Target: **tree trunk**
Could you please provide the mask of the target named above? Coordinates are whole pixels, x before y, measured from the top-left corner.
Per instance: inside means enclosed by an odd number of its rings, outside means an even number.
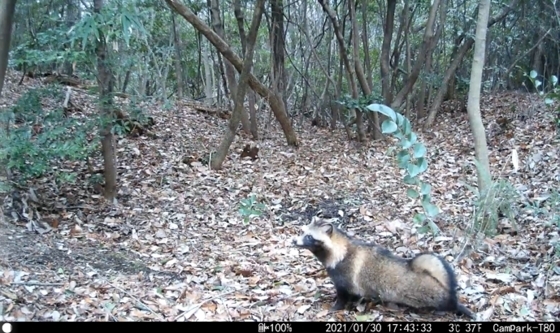
[[[97,78],[99,90],[100,113],[106,120],[106,125],[101,129],[102,145],[102,152],[104,160],[104,174],[105,182],[104,197],[110,202],[115,202],[117,193],[116,182],[115,151],[113,144],[113,136],[111,131],[113,116],[112,96],[113,84],[113,78],[109,61],[105,38],[101,30],[98,30],[99,38],[96,43],[97,67],[98,73]],[[94,0],[94,13],[100,13],[103,6],[103,0]]]
[[[444,98],[443,96],[444,100],[450,100],[455,99],[456,93],[456,78],[455,76],[451,79],[450,79],[446,86],[446,92]],[[463,38],[455,38],[454,40],[454,44],[451,51],[451,59],[455,59],[458,53]],[[456,36],[458,35],[458,27],[455,27],[453,31],[453,35]]]
[[[348,82],[351,86],[352,96],[353,99],[358,99],[359,97],[357,86],[354,76],[353,68],[350,63],[342,32],[340,26],[336,17],[336,14],[324,0],[318,0],[323,9],[331,21],[339,48],[340,57],[342,60],[346,69],[347,74],[348,78]],[[356,109],[356,124],[358,137],[358,141],[361,142],[365,141],[366,137],[365,132],[363,126],[362,116],[362,112]]]
[[[483,193],[487,188],[491,179],[485,130],[480,111],[480,99],[483,71],[485,59],[485,51],[487,30],[490,7],[490,0],[480,0],[477,26],[476,30],[474,51],[469,90],[467,108],[471,129],[473,133],[476,158],[479,164],[477,168],[478,184],[479,192]]]
[[[256,96],[255,94],[252,90],[248,92],[248,99],[250,114],[251,119],[250,120],[250,129],[254,140],[258,140],[259,139],[258,130],[258,123],[256,113],[257,109],[256,108]]]
[[[257,108],[256,107],[256,100],[255,91],[251,90],[247,92],[248,96],[250,115],[250,129],[254,140],[258,140],[258,123],[256,115]],[[246,50],[246,35],[244,27],[244,16],[241,7],[240,0],[234,0],[234,13],[238,26],[238,30],[241,42],[242,49],[242,53],[245,54]]]
[[[325,98],[329,90],[329,86],[332,85],[333,89],[337,90],[337,85],[334,80],[329,71],[323,64],[315,49],[316,48],[310,48],[310,52],[313,57],[327,79],[327,82],[319,99],[319,103],[317,105],[314,109],[313,120],[316,117],[320,109],[324,109],[324,105],[328,104],[331,109],[332,113],[331,124],[331,129],[335,130],[336,126],[336,112],[331,106],[333,102],[332,100],[339,97],[334,97]],[[313,45],[311,38],[309,37],[309,33],[307,24],[305,24],[302,30],[302,33],[305,39],[306,43],[305,45]],[[327,50],[327,62],[328,66],[330,66],[332,55],[332,46],[329,42],[329,46]],[[332,29],[329,29],[327,40],[332,40]],[[311,61],[307,61],[306,66],[306,73],[308,70],[307,68]],[[306,109],[307,104],[303,107]],[[336,92],[335,95],[339,95]],[[325,102],[326,99],[329,102]],[[306,83],[306,88],[308,85]],[[303,44],[303,38],[302,41]]]
[[[285,61],[284,21],[283,1],[281,0],[270,0],[271,12],[271,40],[273,61],[272,68],[273,68],[272,77],[273,90],[286,105],[287,101],[286,96],[286,77],[284,65]]]
[[[0,0],[0,96],[2,96],[2,91],[8,64],[9,56],[9,52],[12,30],[14,13],[15,11],[16,0]],[[3,185],[9,184],[7,181],[5,184],[3,180],[8,180],[9,173],[6,162],[5,160],[0,160],[0,186]],[[7,137],[9,134],[9,122],[6,118],[5,121],[0,120],[0,137]],[[0,214],[2,214],[1,209],[0,210]]]
[[[438,93],[434,99],[429,112],[428,117],[423,128],[427,129],[432,126],[438,111],[445,96],[449,81],[454,78],[455,72],[465,55],[475,42],[472,38],[465,36],[465,38],[461,38],[463,43],[454,57],[452,63],[446,71]],[[519,0],[511,0],[513,1],[496,16],[491,19],[488,23],[488,28],[504,19],[508,14],[516,5]]]
[[[221,18],[218,0],[208,0],[208,4],[210,8],[211,15],[211,19],[213,30],[217,33],[219,37],[225,40],[225,36],[223,23]],[[228,88],[229,88],[230,97],[229,100],[233,100],[236,98],[237,84],[235,76],[236,72],[232,64],[226,59],[224,64],[225,70],[225,74]],[[248,115],[244,107],[241,114],[241,121],[243,130],[247,133],[251,132],[250,131],[250,124]]]
[[[74,25],[78,19],[79,12],[78,7],[75,2],[75,0],[67,0],[66,13],[65,21],[67,29],[71,29]],[[72,75],[74,71],[73,64],[69,61],[65,61],[64,66],[64,70],[66,75]],[[70,43],[67,43],[65,47],[68,49],[70,48]]]
[[[410,26],[413,19],[411,11],[408,1],[405,1],[399,20],[399,28],[396,34],[396,39],[394,45],[393,50],[390,57],[390,63],[399,64],[403,46],[404,43],[401,42],[402,37],[406,34],[403,32],[410,30]],[[396,90],[397,83],[399,80],[402,68],[396,64],[393,68],[391,77],[390,90],[392,92]]]
[[[417,114],[419,119],[425,117],[427,113],[426,111],[427,105],[430,99],[428,92],[427,81],[425,78],[421,83],[418,102],[417,107]],[[447,0],[443,0],[443,1],[440,7],[440,23],[436,29],[435,38],[436,42],[440,38],[444,24],[445,24],[447,11]],[[429,77],[432,72],[432,61],[433,53],[429,51],[426,56],[424,73]],[[430,82],[429,87],[433,86]]]
[[[428,53],[432,53],[436,45],[437,39],[434,30],[434,26],[441,0],[433,0],[430,10],[429,16],[426,25],[421,48],[418,53],[417,58],[411,72],[406,79],[404,87],[400,90],[391,102],[391,106],[394,110],[400,108],[407,96],[412,90],[413,87],[416,82],[424,63]],[[440,24],[445,24],[445,22],[440,22]]]
[[[362,42],[364,50],[364,59],[367,81],[370,89],[373,89],[373,73],[371,61],[368,32],[367,27],[368,29],[369,23],[367,12],[368,0],[361,0],[362,18]]]
[[[474,43],[474,39],[468,38],[460,48],[449,67],[446,71],[441,85],[439,90],[430,107],[427,119],[424,125],[424,128],[427,129],[432,126],[438,111],[442,103],[445,96],[448,85],[447,83],[453,78],[458,67],[461,63],[464,57],[468,51]]]
[[[231,49],[227,43],[214,32],[187,7],[175,0],[164,0],[169,6],[175,10],[212,43],[224,57],[232,63],[238,72],[241,72],[243,68],[243,62]],[[268,100],[271,109],[282,128],[287,140],[288,145],[294,146],[298,146],[298,142],[297,137],[288,119],[285,106],[281,98],[272,92],[267,88],[253,75],[249,73],[249,79],[248,83],[252,89],[256,92],[263,98]]]
[[[387,14],[385,20],[383,40],[382,45],[380,67],[381,76],[382,92],[383,97],[385,105],[390,105],[392,98],[392,93],[390,90],[390,54],[391,42],[393,34],[394,24],[394,17],[396,5],[397,0],[388,0],[387,5]]]
[[[234,0],[234,13],[238,26],[238,32],[239,32],[242,49],[242,53],[245,54],[246,50],[246,43],[247,45],[246,35],[244,27],[244,15],[242,11],[241,6],[240,0]]]
[[[358,31],[358,27],[355,9],[355,5],[354,1],[348,1],[351,22],[352,28],[352,44],[354,65],[356,76],[361,87],[362,91],[365,96],[371,96],[371,88],[368,83],[361,63],[359,54]],[[373,113],[367,112],[368,117],[373,124],[374,139],[378,139],[382,138],[382,134],[379,125],[379,115],[375,112]],[[357,121],[361,121],[362,112],[357,113]],[[369,51],[364,50],[365,54]]]
[[[219,53],[218,51],[217,58],[217,64],[215,64],[216,69],[217,67],[217,72],[219,76],[222,81],[223,92],[223,96],[225,96],[227,103],[231,108],[233,111],[233,107],[232,105],[234,97],[234,95],[229,96],[231,92],[228,89],[228,84],[225,72],[223,58]],[[219,95],[218,102],[221,103],[221,98],[222,94],[220,92]],[[218,91],[221,92],[221,91],[218,87]]]
[[[301,57],[301,62],[306,65],[302,76],[301,77],[301,86],[303,86],[303,91],[302,100],[300,108],[304,110],[308,110],[310,102],[309,95],[309,85],[307,79],[309,76],[309,68],[311,61],[309,61],[312,55],[313,54],[309,54],[309,58],[305,59],[306,54],[305,49],[304,43],[304,39],[300,38],[299,44],[299,48]],[[308,22],[307,18],[308,14],[308,2],[304,1],[302,4],[302,11],[301,16],[303,21],[301,30],[304,34],[308,34]],[[314,119],[317,114],[317,107],[314,108]],[[315,103],[318,105],[323,99],[322,97],[319,103]],[[303,111],[302,114],[301,112],[303,122]]]
[[[9,59],[9,52],[13,22],[15,7],[17,0],[0,0],[0,96],[1,96]]]
[[[225,136],[211,162],[211,166],[213,170],[221,169],[229,148],[235,137],[236,131],[239,124],[243,107],[243,103],[253,62],[254,47],[256,40],[259,26],[264,8],[264,0],[257,0],[250,30],[248,35],[246,52],[244,58],[243,68],[241,72],[234,102],[234,108]]]
[[[198,96],[202,95],[202,91],[200,89],[200,81],[201,83],[203,81],[202,76],[202,47],[203,49],[202,34],[198,30],[196,34],[197,46],[197,53],[198,57],[197,62],[197,73],[196,80],[197,84],[195,84],[196,94],[193,95]]]
[[[121,91],[122,93],[126,93],[127,86],[128,86],[130,78],[131,70],[127,70],[125,75],[124,82],[123,82]]]
[[[412,66],[411,57],[412,57],[411,52],[409,37],[409,30],[411,29],[406,29],[404,39],[405,37],[406,59],[406,69],[408,73],[411,71]],[[407,107],[406,105],[405,117],[409,119],[411,114],[411,110],[413,106],[412,94],[408,94],[406,101]],[[409,0],[406,0],[406,6],[408,7]]]
[[[175,18],[175,13],[171,13],[172,23],[172,31],[174,43],[175,53],[175,67],[177,84],[177,88],[178,98],[181,99],[183,98],[185,90],[183,68],[181,63],[182,57],[181,48],[181,44],[179,36],[177,32],[177,28]]]
[[[212,58],[211,55],[211,51],[209,45],[205,45],[204,50],[203,65],[205,77],[204,83],[205,101],[210,104],[214,103],[214,92],[215,88],[214,81],[214,76],[213,65],[211,62]]]

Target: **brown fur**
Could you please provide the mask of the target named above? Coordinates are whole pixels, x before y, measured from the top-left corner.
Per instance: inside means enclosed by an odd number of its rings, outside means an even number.
[[[400,304],[416,308],[432,308],[442,311],[453,311],[474,318],[473,314],[465,307],[458,302],[456,289],[457,285],[456,279],[450,265],[441,258],[431,253],[420,254],[411,259],[404,259],[394,255],[387,250],[378,246],[357,241],[352,239],[343,232],[330,223],[318,220],[303,228],[304,233],[293,241],[294,245],[310,250],[321,262],[325,267],[337,291],[337,301],[332,310],[344,309],[349,301],[356,300],[362,297]]]

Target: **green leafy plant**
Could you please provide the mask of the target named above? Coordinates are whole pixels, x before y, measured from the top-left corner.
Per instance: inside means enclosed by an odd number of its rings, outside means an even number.
[[[258,202],[255,195],[251,195],[251,196],[245,199],[241,200],[240,205],[239,212],[244,218],[244,223],[247,224],[252,217],[257,217],[262,215],[266,207],[263,203]]]
[[[381,104],[373,103],[362,109],[380,113],[388,117],[381,125],[381,129],[384,134],[389,134],[398,139],[400,148],[396,155],[398,166],[405,171],[405,175],[403,179],[404,183],[410,186],[407,190],[408,197],[419,201],[425,213],[417,213],[414,217],[414,221],[420,226],[419,233],[424,233],[431,229],[434,234],[438,233],[439,229],[432,219],[439,214],[439,208],[431,202],[431,185],[420,180],[419,176],[427,170],[428,166],[426,156],[427,150],[423,144],[419,142],[417,136],[412,130],[412,125],[408,119],[388,106]]]
[[[4,166],[9,170],[18,172],[19,180],[38,177],[51,172],[57,173],[57,177],[61,181],[73,181],[74,177],[69,174],[63,175],[54,171],[53,167],[58,161],[65,160],[69,161],[84,160],[95,148],[95,143],[88,140],[87,135],[93,125],[92,121],[87,121],[65,116],[62,109],[47,111],[42,108],[41,99],[45,97],[52,97],[54,92],[48,88],[31,90],[22,96],[13,107],[0,113],[7,117],[13,125],[8,132],[1,137],[0,160],[4,162]],[[63,94],[56,94],[63,99]]]
[[[67,29],[63,28],[54,28],[46,31],[38,32],[33,39],[20,43],[13,48],[10,64],[21,70],[32,71],[30,72],[45,70],[53,65],[59,66],[65,63],[82,62],[86,61],[86,54],[80,50],[76,50],[66,47],[67,35]]]
[[[474,210],[472,218],[472,224],[469,231],[470,234],[475,236],[481,234],[491,237],[496,234],[498,225],[502,217],[507,218],[512,225],[516,227],[517,204],[520,197],[518,192],[515,188],[512,183],[505,179],[491,179],[491,175],[486,174],[475,159],[475,165],[477,169],[481,171],[482,176],[487,178],[488,187],[483,191],[466,183],[463,184],[475,195],[474,204]]]
[[[370,104],[375,101],[379,101],[383,99],[383,98],[379,92],[372,92],[372,94],[368,96],[361,96],[357,99],[353,99],[350,95],[345,95],[340,98],[341,99],[335,102],[342,106],[343,106],[345,110],[344,114],[347,121],[351,120],[352,113],[348,111],[352,110],[357,109],[364,111],[369,111],[364,109],[364,107]]]

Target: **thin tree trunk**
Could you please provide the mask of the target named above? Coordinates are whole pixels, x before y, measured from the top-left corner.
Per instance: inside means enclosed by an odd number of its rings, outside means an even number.
[[[241,72],[243,68],[243,62],[231,49],[228,44],[215,33],[186,6],[176,0],[164,0],[169,6],[175,10],[212,43],[224,57],[232,63],[238,72]],[[285,106],[281,98],[272,92],[267,88],[253,75],[249,73],[249,86],[263,98],[268,100],[271,109],[282,128],[288,144],[292,146],[298,146],[298,142],[296,134],[290,124],[287,114]]]
[[[446,100],[450,100],[455,98],[456,94],[456,79],[454,76],[453,78],[449,80],[446,86],[446,92],[444,97],[442,97]],[[455,38],[454,40],[454,44],[451,50],[451,58],[449,59],[455,59],[459,51],[460,45],[461,47],[461,41],[465,38]],[[458,34],[458,30],[456,26],[453,32],[454,37]],[[431,106],[433,103],[429,105],[431,109]],[[438,88],[438,94],[439,92],[440,88],[439,90]]]
[[[361,87],[362,91],[365,96],[371,96],[371,88],[368,83],[360,60],[359,54],[358,31],[358,27],[355,9],[354,5],[356,4],[352,0],[348,1],[349,7],[350,16],[352,27],[352,41],[353,57],[356,76]],[[374,139],[378,139],[382,138],[382,134],[379,125],[379,117],[377,112],[367,114],[373,124],[374,127],[373,131],[374,135]],[[357,121],[361,121],[362,112],[357,112]],[[369,51],[365,50],[366,54]]]
[[[234,94],[230,96],[231,92],[228,89],[228,84],[226,76],[223,61],[223,57],[219,53],[218,51],[217,58],[217,64],[214,66],[218,69],[217,71],[222,81],[222,84],[223,94],[227,100],[228,105],[233,109],[233,100],[235,95]],[[218,101],[221,103],[221,100]]]
[[[487,33],[490,8],[490,0],[480,0],[479,7],[479,12],[475,38],[475,43],[469,90],[467,108],[471,129],[473,133],[476,158],[479,164],[477,168],[478,186],[480,193],[483,193],[487,188],[491,179],[485,130],[480,111],[480,98],[485,55],[486,37]]]
[[[301,77],[301,84],[304,88],[301,105],[301,109],[305,110],[309,110],[309,85],[307,82],[306,78],[309,77],[309,68],[311,61],[309,61],[312,55],[310,54],[307,60],[305,58],[305,48],[303,42],[303,38],[300,38],[299,45],[300,52],[301,56],[301,61],[305,64],[305,68],[302,76]],[[308,22],[307,18],[308,12],[308,4],[305,0],[302,5],[302,11],[301,15],[303,22],[303,26],[301,30],[306,34],[308,33]],[[317,106],[314,110],[314,120],[317,113]],[[303,120],[303,111],[302,114],[302,122]],[[314,47],[309,47],[312,49]],[[323,99],[321,97],[321,102]]]
[[[283,0],[270,0],[271,12],[271,39],[273,63],[272,62],[273,91],[281,98],[285,105],[287,105],[287,92],[286,94],[287,83],[284,63],[285,65],[285,51],[284,28]]]
[[[457,53],[449,67],[446,71],[444,77],[437,94],[433,101],[429,111],[427,120],[424,124],[424,128],[427,129],[432,126],[438,111],[445,96],[448,86],[449,81],[454,77],[456,70],[462,61],[468,51],[474,43],[474,39],[466,36],[463,39],[463,43]],[[488,23],[488,28],[504,19],[509,13],[515,7],[519,0],[511,0],[513,1],[496,16],[491,19]]]
[[[388,0],[387,7],[387,14],[385,20],[383,42],[382,41],[381,57],[380,66],[382,89],[382,93],[385,105],[390,105],[392,98],[392,93],[390,89],[390,54],[391,42],[393,34],[394,24],[394,17],[396,5],[397,0]]]
[[[406,60],[406,69],[408,73],[410,72],[412,67],[411,58],[411,53],[409,37],[409,29],[405,29],[405,36]],[[406,102],[407,106],[406,108],[405,115],[409,120],[410,118],[412,106],[412,98],[410,93],[407,97]],[[407,0],[405,5],[408,5],[408,0]]]
[[[181,64],[182,55],[181,50],[181,44],[179,36],[177,32],[177,28],[175,18],[175,13],[171,13],[172,23],[172,30],[174,42],[175,50],[175,67],[177,83],[177,90],[178,96],[181,100],[183,98],[185,90],[184,79],[183,68]]]
[[[367,12],[368,0],[362,0],[361,4],[362,14],[362,42],[364,50],[364,59],[367,81],[370,89],[373,89],[373,73],[371,61],[368,32],[367,27],[368,29],[369,23]]]
[[[421,49],[418,54],[416,61],[411,72],[406,79],[406,82],[404,86],[397,94],[391,102],[391,107],[394,109],[398,109],[404,102],[407,95],[411,92],[413,87],[416,82],[424,63],[428,53],[432,53],[437,41],[434,30],[434,26],[441,0],[433,0],[426,26]],[[440,22],[440,24],[445,24],[445,22]]]
[[[254,140],[258,140],[259,137],[258,132],[258,122],[256,114],[257,109],[256,106],[256,98],[255,93],[252,89],[247,92],[248,96],[250,117],[250,129]],[[238,25],[238,29],[242,48],[242,53],[245,54],[246,50],[246,35],[244,27],[244,15],[241,8],[240,0],[234,0],[234,13]]]
[[[210,8],[211,13],[213,30],[217,33],[219,37],[225,40],[224,24],[221,18],[218,0],[208,0],[208,4]],[[236,72],[232,64],[226,59],[224,64],[225,70],[225,75],[230,95],[230,101],[234,100],[236,96],[237,84],[235,76]],[[247,133],[251,132],[250,131],[250,124],[248,115],[244,107],[241,114],[241,121],[243,130]]]
[[[113,144],[113,136],[111,131],[113,116],[112,95],[113,91],[113,78],[109,61],[106,43],[103,33],[99,31],[99,38],[96,45],[97,63],[97,69],[98,73],[97,78],[99,90],[100,112],[105,119],[107,123],[101,130],[102,142],[102,152],[104,160],[104,176],[105,180],[104,197],[110,202],[115,202],[117,193],[116,182],[115,151]],[[103,6],[103,0],[94,0],[94,13],[100,13]]]
[[[1,0],[0,3],[0,96],[1,96],[7,68],[8,64],[10,43],[11,41],[11,37],[15,7],[17,0]]]
[[[235,137],[236,131],[240,121],[243,104],[248,83],[249,77],[253,62],[254,46],[256,42],[257,34],[264,8],[264,4],[265,0],[257,0],[249,34],[248,33],[247,47],[244,59],[243,68],[241,72],[236,94],[234,101],[234,108],[225,136],[211,162],[211,167],[216,170],[221,169],[229,148]]]
[[[418,101],[417,106],[417,112],[418,118],[424,118],[427,114],[426,110],[429,99],[429,94],[427,98],[428,89],[427,84],[427,79],[421,81],[421,83]],[[446,20],[447,6],[447,0],[443,0],[440,9],[440,23],[437,28],[435,35],[436,42],[440,38],[443,26]],[[429,51],[426,56],[424,73],[428,76],[432,73],[432,69],[433,53]]]
[[[350,63],[342,32],[335,13],[326,2],[325,0],[318,0],[323,9],[327,14],[332,24],[334,31],[339,47],[340,56],[345,66],[348,78],[348,81],[351,87],[352,95],[352,99],[358,99],[359,97],[357,85],[355,81],[353,67]],[[363,126],[362,116],[362,112],[358,110],[355,110],[356,114],[356,123],[358,135],[358,141],[361,142],[365,141],[366,137],[365,132]]]
[[[77,21],[79,13],[78,8],[74,0],[67,0],[66,15],[66,25],[67,29],[71,29]],[[69,61],[65,61],[64,66],[64,70],[66,75],[72,75],[74,71],[73,64]],[[70,48],[70,43],[67,43],[65,47],[68,49]]]
[[[1,96],[8,64],[9,56],[9,50],[11,39],[13,20],[15,10],[16,0],[0,0],[0,96]],[[6,161],[0,159],[0,185],[4,185],[2,179],[8,180],[9,174],[7,167]],[[6,120],[0,120],[0,137],[7,137],[9,134],[9,121],[4,117],[0,117]],[[0,210],[0,214],[2,214],[1,209]]]
[[[405,2],[400,16],[399,23],[399,28],[396,34],[396,39],[394,45],[393,50],[390,57],[390,63],[396,64],[400,64],[400,57],[402,52],[403,44],[401,40],[404,34],[403,32],[409,30],[411,22],[408,18],[410,11],[408,7],[408,3]],[[393,69],[391,77],[390,90],[392,92],[396,90],[397,83],[402,69],[398,65],[393,67]]]
[[[404,32],[404,38],[406,54],[406,69],[407,73],[410,73],[412,68],[411,59],[411,53],[410,46],[409,35],[411,24],[411,17],[409,20],[409,16],[413,16],[407,12],[406,14],[407,20],[406,18],[407,26]],[[410,120],[410,116],[412,107],[412,94],[408,94],[406,101],[406,107],[405,116]],[[410,7],[410,0],[405,0],[405,7],[407,11]]]
[[[121,91],[122,93],[126,93],[126,90],[129,83],[131,71],[130,69],[126,72],[125,76]]]
[[[203,57],[204,73],[204,85],[205,99],[208,103],[212,104],[214,100],[214,92],[215,88],[214,83],[214,78],[213,65],[211,62],[211,51],[209,45],[205,45],[204,49],[205,56]]]
[[[343,59],[339,57],[339,64],[337,77],[337,81],[335,93],[335,98],[336,100],[340,99],[341,94],[343,87],[343,81],[344,63]],[[348,139],[351,141],[352,137],[350,129],[349,124],[343,117],[343,115],[341,111],[341,107],[338,107],[331,109],[334,117],[338,118],[342,123]],[[354,110],[348,110],[348,112],[352,112]],[[343,32],[344,34],[344,27]]]
[[[445,72],[443,80],[439,90],[431,105],[427,120],[424,125],[425,130],[426,129],[432,126],[438,111],[440,107],[447,90],[448,85],[447,84],[452,78],[455,74],[455,72],[462,61],[464,57],[474,43],[474,39],[468,38],[460,48],[449,67]]]
[[[197,95],[201,95],[203,93],[202,92],[199,87],[199,83],[203,81],[202,74],[202,50],[203,48],[202,35],[200,31],[197,31],[196,35],[197,37],[197,48],[198,54],[197,52],[198,57],[197,62],[197,78],[196,76],[197,83],[196,85]]]
[[[257,109],[256,108],[256,96],[255,94],[251,89],[248,93],[248,98],[250,115],[251,119],[250,124],[250,129],[254,140],[258,140],[259,139],[258,128],[258,123],[256,113]]]

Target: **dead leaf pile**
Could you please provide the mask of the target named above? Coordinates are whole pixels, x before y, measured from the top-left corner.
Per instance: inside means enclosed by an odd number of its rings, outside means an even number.
[[[429,169],[423,178],[432,185],[433,199],[443,212],[437,222],[443,233],[436,236],[418,234],[411,217],[421,208],[406,196],[406,187],[385,142],[369,142],[357,150],[340,129],[334,132],[299,130],[300,149],[288,148],[277,124],[263,129],[258,160],[238,158],[247,142],[238,135],[221,171],[211,171],[205,162],[222,138],[227,121],[192,110],[177,101],[171,109],[144,104],[156,121],[156,137],[120,137],[116,140],[119,193],[117,206],[108,205],[83,177],[75,184],[57,185],[47,177],[28,184],[36,198],[24,189],[3,204],[5,219],[0,226],[0,320],[95,321],[194,321],[289,320],[442,320],[442,314],[371,303],[359,303],[354,311],[328,313],[336,294],[328,276],[311,254],[290,247],[291,238],[316,214],[338,219],[349,232],[364,240],[374,241],[407,258],[421,251],[435,251],[449,260],[463,254],[455,264],[463,302],[484,320],[553,320],[560,312],[560,270],[557,249],[559,240],[558,217],[552,214],[550,190],[557,190],[560,178],[558,145],[549,110],[541,108],[533,95],[511,94],[487,96],[482,103],[485,124],[493,134],[488,140],[493,174],[509,180],[529,205],[520,208],[514,227],[504,221],[497,236],[466,252],[466,231],[472,222],[473,194],[464,184],[476,184],[473,141],[465,112],[441,114],[438,126],[428,133],[417,132],[429,151]],[[9,73],[0,107],[11,106],[24,91],[42,83],[31,79],[17,87],[18,74]],[[263,214],[246,223],[239,213],[240,202],[252,195],[267,206]],[[95,113],[95,97],[78,92],[71,101],[84,112],[78,116],[88,117]],[[55,167],[85,175],[89,167],[85,163],[61,164]],[[502,117],[511,117],[510,126],[500,131],[491,131]],[[535,110],[521,118],[512,107]],[[519,170],[513,170],[512,149],[518,156]],[[451,314],[443,314],[445,320],[457,319]],[[94,167],[101,168],[103,161],[97,160]]]

